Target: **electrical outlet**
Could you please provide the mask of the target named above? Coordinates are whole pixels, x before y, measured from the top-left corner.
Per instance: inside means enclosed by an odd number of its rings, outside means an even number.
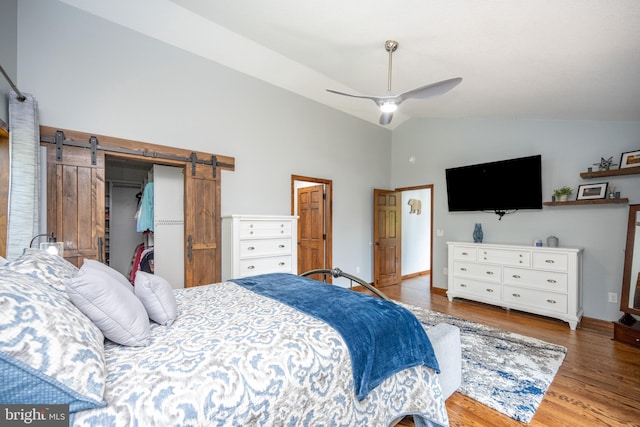
[[[618,297],[617,293],[613,292],[609,292],[608,295],[608,302],[613,303],[617,303],[618,301]]]
[[[436,236],[439,237],[443,237],[444,235],[444,230],[442,229],[436,229]]]
[[[443,268],[443,273],[444,275],[448,275],[448,268],[446,267]]]

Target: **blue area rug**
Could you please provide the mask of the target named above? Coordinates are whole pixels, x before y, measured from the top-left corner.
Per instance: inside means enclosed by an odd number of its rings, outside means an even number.
[[[462,358],[462,383],[459,392],[516,420],[529,423],[536,411],[563,361],[567,351],[565,347],[458,318],[419,307],[403,304],[407,308],[412,311],[424,326],[428,328],[439,323],[447,323],[459,327],[461,332]]]

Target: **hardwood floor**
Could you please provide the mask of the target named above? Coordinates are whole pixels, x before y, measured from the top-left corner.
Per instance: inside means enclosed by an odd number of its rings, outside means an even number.
[[[442,291],[429,292],[428,276],[420,276],[381,289],[389,297],[409,304],[426,307],[430,309],[565,346],[568,350],[566,357],[530,424],[536,426],[640,426],[640,349],[612,341],[613,327],[611,323],[584,317],[576,331],[571,331],[567,323],[557,320],[460,299],[449,302]],[[451,426],[522,426],[527,424],[516,421],[456,392],[446,402]],[[400,425],[413,426],[412,420],[407,416]]]

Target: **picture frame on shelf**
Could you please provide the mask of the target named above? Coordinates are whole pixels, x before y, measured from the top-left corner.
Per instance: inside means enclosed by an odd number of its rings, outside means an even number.
[[[626,152],[622,153],[619,167],[620,169],[625,168],[636,167],[640,167],[640,150],[636,150],[634,151]]]
[[[603,183],[585,184],[578,187],[577,195],[576,200],[584,200],[603,199],[607,197],[607,192],[608,182]]]

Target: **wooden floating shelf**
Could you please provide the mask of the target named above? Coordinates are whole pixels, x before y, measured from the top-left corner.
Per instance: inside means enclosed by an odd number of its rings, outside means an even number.
[[[590,179],[603,177],[622,176],[629,175],[640,174],[640,166],[636,167],[617,169],[605,170],[601,171],[583,172],[580,173],[580,177],[583,179]]]
[[[543,202],[543,206],[559,206],[582,205],[593,205],[616,204],[628,204],[629,200],[628,198],[608,198],[604,199],[600,199],[580,200],[567,201],[561,202],[562,201],[552,202]]]

